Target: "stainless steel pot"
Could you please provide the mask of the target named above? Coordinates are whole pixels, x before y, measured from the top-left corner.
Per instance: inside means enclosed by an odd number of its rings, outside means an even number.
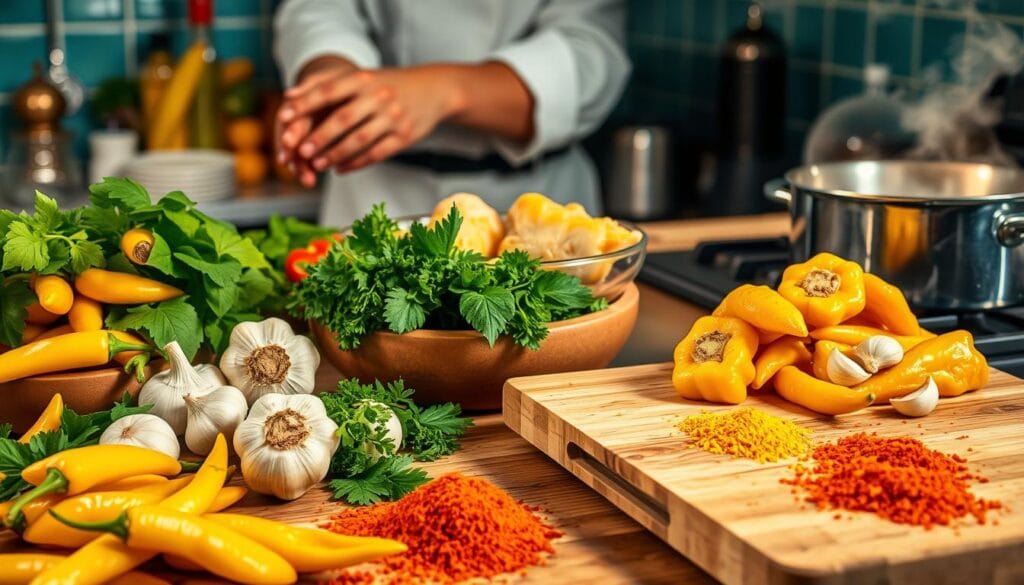
[[[819,164],[797,168],[765,186],[766,197],[789,205],[792,221],[790,237],[795,261],[804,260],[818,252],[827,251],[861,263],[865,269],[900,287],[915,308],[928,309],[978,310],[1024,304],[1024,170],[972,163],[908,161],[866,161]]]

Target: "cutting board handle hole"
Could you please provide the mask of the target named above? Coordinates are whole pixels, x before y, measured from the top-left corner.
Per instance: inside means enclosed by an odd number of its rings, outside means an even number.
[[[640,513],[646,516],[646,521],[657,525],[666,530],[669,522],[669,514],[665,506],[650,496],[628,482],[574,442],[568,442],[566,448],[566,453],[569,460],[586,471],[607,489],[614,492],[620,497],[626,499]]]

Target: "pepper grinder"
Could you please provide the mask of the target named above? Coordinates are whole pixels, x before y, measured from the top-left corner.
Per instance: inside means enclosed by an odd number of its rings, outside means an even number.
[[[7,164],[10,173],[8,194],[14,207],[27,208],[33,207],[36,189],[55,199],[63,206],[73,206],[84,202],[87,197],[82,184],[82,175],[78,160],[73,150],[73,135],[60,127],[59,122],[65,111],[66,105],[64,97],[58,89],[44,77],[40,63],[34,63],[34,77],[16,90],[12,100],[14,112],[23,124],[23,128],[12,132]]]

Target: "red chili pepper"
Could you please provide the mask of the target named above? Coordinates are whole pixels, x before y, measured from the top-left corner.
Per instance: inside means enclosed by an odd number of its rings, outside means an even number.
[[[293,250],[286,256],[284,268],[286,276],[290,282],[297,283],[304,279],[308,276],[308,266],[315,264],[325,257],[334,243],[343,240],[342,234],[333,234],[331,239],[322,238],[311,241],[306,247]]]

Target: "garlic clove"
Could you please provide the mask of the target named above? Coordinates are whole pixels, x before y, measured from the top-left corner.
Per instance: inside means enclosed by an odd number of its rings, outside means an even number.
[[[937,386],[932,377],[929,377],[926,383],[916,390],[900,398],[894,398],[890,399],[890,403],[897,412],[906,416],[915,417],[919,417],[924,416],[932,412],[936,407],[940,398]]]
[[[112,422],[102,434],[99,440],[99,444],[106,445],[130,445],[146,448],[163,453],[177,460],[180,454],[180,446],[176,434],[167,422],[160,417],[152,414],[135,414],[122,417]]]
[[[855,356],[861,363],[866,371],[873,374],[880,370],[897,364],[903,360],[904,350],[898,341],[892,337],[881,335],[876,335],[868,338],[856,346],[853,351]]]
[[[244,419],[248,411],[248,405],[245,397],[240,390],[231,386],[222,385],[199,395],[187,394],[182,398],[187,410],[187,421],[185,433],[185,443],[191,452],[202,455],[208,454],[212,448],[218,434],[223,434],[228,441],[232,440],[235,430]]]
[[[855,361],[847,356],[837,349],[833,349],[829,355],[826,369],[831,382],[845,386],[854,386],[868,379],[871,375]]]

